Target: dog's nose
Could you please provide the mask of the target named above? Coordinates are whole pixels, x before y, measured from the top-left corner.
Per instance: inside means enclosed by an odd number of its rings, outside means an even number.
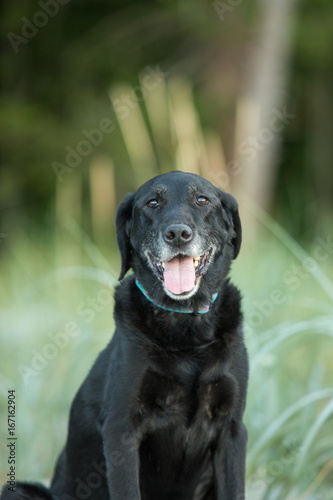
[[[175,245],[179,245],[183,244],[188,243],[193,239],[193,232],[191,228],[187,225],[183,224],[174,224],[167,226],[163,233],[164,239],[168,244]]]

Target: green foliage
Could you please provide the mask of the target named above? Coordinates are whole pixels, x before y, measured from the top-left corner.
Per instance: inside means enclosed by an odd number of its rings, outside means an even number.
[[[57,14],[48,17],[47,23],[15,50],[9,37],[10,32],[20,36],[27,20],[32,22],[43,1],[24,0],[19,3],[4,2],[1,7],[1,22],[4,39],[1,59],[4,70],[1,78],[0,141],[3,152],[0,175],[0,195],[5,206],[21,206],[37,222],[41,222],[39,215],[44,213],[55,190],[55,179],[51,166],[53,161],[63,161],[67,144],[73,146],[80,141],[83,129],[95,127],[101,118],[114,118],[107,96],[109,87],[121,81],[136,86],[139,74],[145,67],[158,65],[175,76],[184,75],[192,81],[204,126],[216,130],[227,142],[226,158],[232,161],[233,127],[238,99],[247,69],[249,55],[255,47],[261,18],[260,2],[219,2],[229,7],[221,20],[213,1],[199,2],[126,1],[120,2],[79,0],[60,5]],[[332,157],[332,79],[333,71],[331,54],[332,40],[332,10],[330,0],[307,0],[297,3],[293,42],[293,55],[290,68],[289,105],[298,118],[282,134],[283,153],[280,159],[275,216],[288,225],[293,236],[309,239],[317,229],[318,221],[327,208],[331,208],[333,179],[330,161]],[[127,190],[126,179],[130,170],[120,142],[105,141],[96,151],[116,158],[115,167],[122,191]],[[81,169],[86,175],[89,165],[89,159],[83,158]],[[309,205],[309,211],[301,210],[305,204]],[[10,191],[1,188],[10,183]],[[305,224],[311,218],[311,229]],[[288,216],[292,210],[295,218]],[[6,212],[3,219],[6,225]]]
[[[254,249],[256,257],[242,254],[239,262],[234,264],[235,278],[245,292],[244,302],[247,345],[250,353],[250,383],[246,420],[249,431],[247,470],[249,499],[261,500],[329,499],[332,487],[331,476],[333,461],[331,429],[333,421],[333,398],[331,357],[333,336],[332,286],[333,282],[332,254],[325,254],[326,265],[318,260],[318,241],[308,253],[280,227],[258,208],[251,206],[253,211],[266,229],[266,234]],[[256,263],[249,272],[250,257]]]

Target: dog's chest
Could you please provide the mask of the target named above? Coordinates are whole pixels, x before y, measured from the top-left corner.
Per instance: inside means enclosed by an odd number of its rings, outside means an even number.
[[[206,428],[211,424],[219,422],[232,412],[237,390],[236,382],[232,376],[226,374],[207,377],[198,376],[185,381],[162,375],[149,368],[145,372],[141,380],[138,396],[134,406],[133,418],[136,425],[142,428],[143,433],[150,433],[167,426],[178,425],[188,428],[202,426]]]

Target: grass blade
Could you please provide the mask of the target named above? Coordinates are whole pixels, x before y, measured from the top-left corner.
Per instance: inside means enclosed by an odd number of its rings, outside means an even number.
[[[333,303],[333,284],[318,264],[316,260],[311,257],[298,242],[287,233],[279,223],[269,216],[267,212],[248,198],[246,198],[246,203],[247,207],[260,222],[276,236],[291,253],[305,266],[307,270],[314,278],[332,301]],[[306,263],[311,263],[315,265],[306,265]]]
[[[297,322],[298,323],[283,323],[267,331],[265,334],[273,339],[267,341],[253,357],[251,361],[251,373],[256,369],[263,358],[271,351],[286,340],[296,334],[312,331],[316,332],[315,335],[319,334],[333,336],[332,323],[333,325],[333,316],[325,316],[316,318]]]
[[[251,450],[249,450],[248,457],[248,469],[251,470],[254,466],[254,462],[257,456],[279,432],[285,423],[299,411],[311,404],[321,400],[333,397],[333,389],[329,388],[316,391],[302,398],[293,404],[288,408],[277,418],[271,424],[261,436]]]

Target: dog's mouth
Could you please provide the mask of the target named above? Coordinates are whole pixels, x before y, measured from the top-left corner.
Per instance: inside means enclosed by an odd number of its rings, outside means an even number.
[[[150,255],[150,259],[154,270],[159,279],[161,279],[164,283],[165,288],[171,293],[175,295],[179,295],[190,292],[195,288],[197,281],[208,269],[212,255],[212,248],[201,255],[202,256],[194,257],[180,254],[172,258],[171,260],[162,262]]]

